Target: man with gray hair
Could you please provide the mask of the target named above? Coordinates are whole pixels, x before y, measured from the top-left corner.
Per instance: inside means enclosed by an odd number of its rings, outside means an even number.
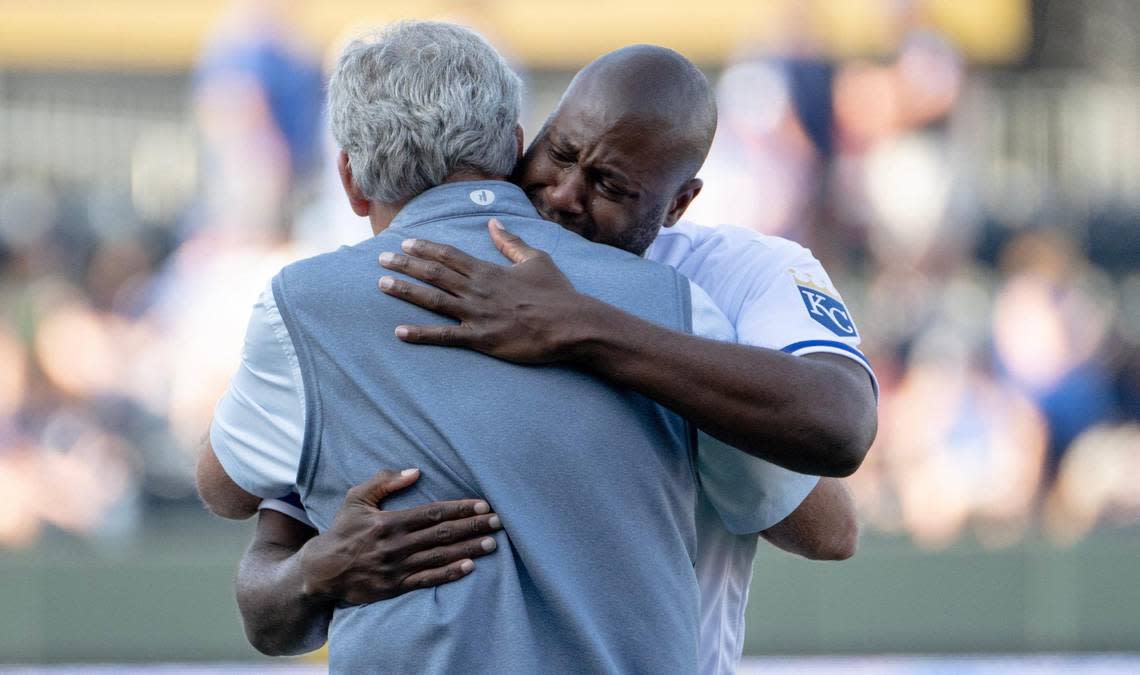
[[[496,52],[473,32],[448,24],[412,22],[393,25],[374,42],[349,45],[330,84],[329,101],[343,187],[355,213],[369,218],[375,236],[355,246],[289,265],[278,274],[253,310],[240,368],[219,405],[199,467],[199,491],[219,515],[246,516],[259,500],[298,490],[308,516],[321,532],[338,527],[345,502],[376,500],[359,488],[379,467],[420,466],[416,483],[385,501],[391,509],[472,496],[467,527],[491,531],[484,549],[502,549],[466,580],[378,603],[337,606],[329,629],[330,667],[334,672],[521,672],[689,673],[697,669],[698,599],[694,570],[696,485],[693,430],[684,419],[649,400],[573,369],[521,367],[467,350],[426,350],[395,340],[396,327],[432,321],[430,312],[375,291],[376,259],[399,252],[408,238],[428,238],[487,261],[499,255],[485,233],[490,216],[549,252],[578,290],[663,327],[728,340],[733,330],[708,297],[672,269],[586,239],[541,219],[521,189],[503,180],[522,152],[519,81]],[[412,533],[438,542],[452,536],[437,509],[424,509]],[[422,555],[421,570],[402,581],[409,589],[428,582],[435,558]],[[391,522],[375,521],[376,536],[390,536]],[[470,572],[470,559],[452,565],[451,573]],[[672,141],[667,133],[656,140],[665,152]],[[340,555],[350,563],[357,552],[346,549]]]
[[[399,23],[374,42],[356,40],[347,46],[329,83],[328,102],[332,133],[347,160],[358,191],[372,203],[398,206],[424,191],[450,181],[509,176],[519,157],[523,134],[519,123],[522,85],[520,79],[479,35],[449,23]]]

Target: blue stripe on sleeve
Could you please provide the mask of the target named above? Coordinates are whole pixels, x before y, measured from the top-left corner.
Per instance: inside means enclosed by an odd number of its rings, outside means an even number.
[[[781,349],[782,352],[789,353],[794,353],[805,348],[821,346],[833,347],[849,353],[858,359],[866,367],[873,372],[871,365],[865,355],[857,349],[841,342],[826,340],[808,340],[791,344]]]

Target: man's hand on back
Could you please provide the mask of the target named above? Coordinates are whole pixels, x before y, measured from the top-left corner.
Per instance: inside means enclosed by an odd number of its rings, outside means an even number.
[[[488,225],[495,247],[514,264],[508,267],[484,262],[449,246],[421,240],[404,241],[405,255],[384,253],[380,265],[431,285],[426,286],[391,277],[380,278],[382,292],[461,322],[455,326],[397,326],[396,336],[405,342],[469,348],[510,362],[533,364],[566,361],[644,395],[679,414],[710,435],[749,454],[791,470],[814,475],[848,476],[859,467],[878,429],[873,381],[861,364],[845,356],[823,352],[796,356],[772,349],[716,341],[669,330],[577,292],[547,253],[534,249],[492,220]]]
[[[473,499],[431,503],[402,511],[384,511],[378,506],[384,498],[411,485],[419,476],[417,469],[403,472],[382,471],[365,483],[352,488],[329,529],[324,533],[307,541],[299,553],[303,594],[362,604],[394,597],[414,589],[438,585],[459,579],[475,568],[472,558],[488,554],[497,547],[494,538],[485,535],[501,528],[499,516],[491,513],[487,502]]]
[[[507,361],[530,364],[550,363],[571,359],[584,336],[578,333],[598,311],[604,311],[604,304],[577,292],[546,252],[530,247],[520,238],[503,229],[496,219],[488,224],[492,240],[500,252],[514,264],[509,267],[485,262],[449,246],[421,240],[405,240],[403,247],[408,256],[385,252],[379,259],[383,267],[431,284],[433,288],[386,276],[380,279],[380,289],[387,294],[460,321],[459,325],[431,326],[398,326],[396,336],[410,343],[470,348]]]

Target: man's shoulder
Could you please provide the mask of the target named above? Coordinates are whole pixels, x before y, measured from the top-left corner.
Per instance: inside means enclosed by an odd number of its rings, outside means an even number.
[[[336,277],[348,269],[377,262],[376,257],[382,251],[392,247],[399,248],[399,238],[387,242],[383,232],[376,236],[370,237],[352,245],[343,245],[333,250],[299,259],[283,266],[276,277],[292,280],[303,277],[308,281],[317,281],[326,277],[330,282],[336,283]]]
[[[560,230],[549,253],[557,259],[561,257],[566,258],[569,265],[588,263],[606,269],[612,269],[615,274],[621,274],[622,266],[627,266],[649,270],[655,270],[662,274],[673,275],[675,270],[659,261],[612,246],[591,241],[572,231],[556,226]],[[546,221],[538,220],[537,222],[551,224]]]
[[[648,258],[676,268],[699,283],[706,282],[708,276],[722,277],[741,275],[753,279],[815,258],[806,247],[786,238],[762,234],[747,228],[725,225],[710,227],[690,221],[682,221],[670,228],[663,230],[646,254]]]
[[[781,264],[787,260],[811,255],[810,250],[795,241],[778,236],[763,234],[747,228],[726,224],[708,226],[689,221],[681,221],[672,227],[662,230],[646,255],[651,259],[673,264],[697,253],[702,262],[723,264],[732,262],[747,263],[752,266],[768,264]]]

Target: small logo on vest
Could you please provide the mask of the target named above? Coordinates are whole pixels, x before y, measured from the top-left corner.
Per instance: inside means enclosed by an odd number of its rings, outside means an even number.
[[[839,337],[857,337],[858,333],[847,309],[834,291],[826,285],[818,283],[810,274],[806,274],[802,277],[794,270],[788,270],[791,274],[807,310],[812,319]]]
[[[481,206],[486,206],[492,204],[495,200],[495,195],[491,190],[485,189],[481,189],[470,192],[469,196],[472,202]]]

